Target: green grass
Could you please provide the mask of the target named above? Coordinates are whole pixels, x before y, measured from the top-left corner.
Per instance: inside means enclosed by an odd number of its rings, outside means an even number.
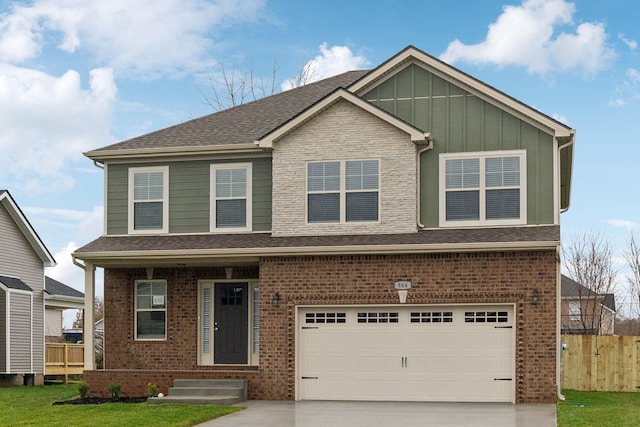
[[[125,425],[146,426],[192,426],[240,410],[236,407],[220,406],[168,404],[152,405],[145,403],[132,404],[128,403],[111,403],[96,405],[52,405],[53,402],[71,399],[79,397],[77,383],[67,385],[48,385],[44,386],[0,388],[0,426],[7,426],[102,426],[121,426]]]
[[[563,402],[559,402],[557,406],[558,427],[603,426],[611,427],[624,426],[640,426],[640,393],[587,392],[570,390],[564,390],[563,393],[567,399]]]

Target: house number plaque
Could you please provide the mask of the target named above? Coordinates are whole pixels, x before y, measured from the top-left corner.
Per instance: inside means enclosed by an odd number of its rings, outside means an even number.
[[[411,289],[411,282],[409,281],[396,281],[394,284],[394,288],[397,290],[406,290]]]

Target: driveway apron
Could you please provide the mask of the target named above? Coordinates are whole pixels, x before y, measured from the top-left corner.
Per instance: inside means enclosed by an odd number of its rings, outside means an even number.
[[[480,426],[503,427],[521,426],[550,427],[556,426],[556,405],[550,404],[467,403],[382,402],[286,401],[248,401],[241,403],[247,408],[242,411],[207,422],[200,425],[206,427],[326,427],[356,427],[387,426],[392,427],[435,426]]]

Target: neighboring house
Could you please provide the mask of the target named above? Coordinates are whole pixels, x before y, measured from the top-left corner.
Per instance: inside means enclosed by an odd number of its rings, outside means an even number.
[[[54,259],[8,191],[0,189],[0,378],[0,385],[25,384],[44,384],[44,347],[45,283],[44,268],[55,266]]]
[[[615,297],[613,293],[600,294],[577,282],[562,274],[561,285],[561,333],[566,334],[609,335],[614,334],[615,328],[615,318],[616,314]]]
[[[76,264],[84,263],[86,307],[93,306],[96,267],[104,268],[105,340],[105,370],[92,370],[94,360],[85,360],[85,377],[92,395],[105,394],[109,382],[120,381],[124,393],[143,395],[150,381],[166,393],[174,378],[246,378],[251,399],[300,400],[373,400],[555,402],[559,378],[559,276],[560,214],[569,204],[574,137],[573,129],[411,46],[370,71],[352,71],[84,154],[105,168],[105,234],[73,253]]]
[[[45,342],[61,342],[63,339],[63,311],[69,309],[84,309],[84,294],[66,285],[45,275]]]

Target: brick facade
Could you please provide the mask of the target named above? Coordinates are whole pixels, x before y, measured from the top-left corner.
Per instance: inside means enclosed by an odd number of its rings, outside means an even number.
[[[145,269],[106,269],[105,274],[105,371],[89,371],[85,373],[90,395],[106,395],[106,385],[116,380],[122,384],[123,395],[145,395],[147,382],[156,383],[164,393],[175,378],[245,378],[249,380],[249,399],[290,400],[295,399],[295,343],[296,305],[398,304],[398,296],[392,285],[396,280],[408,280],[413,283],[406,304],[506,303],[515,305],[515,321],[516,403],[550,403],[556,400],[556,323],[557,265],[555,250],[535,251],[427,254],[287,257],[264,257],[256,267],[233,268],[233,279],[260,279],[260,366],[206,367],[197,365],[197,283],[199,279],[226,279],[224,268],[155,269],[154,278],[167,278],[167,340],[159,342],[134,341],[134,280],[147,278]],[[280,293],[281,301],[278,307],[270,305],[274,292]],[[531,298],[534,288],[539,291],[539,303],[533,306]]]

